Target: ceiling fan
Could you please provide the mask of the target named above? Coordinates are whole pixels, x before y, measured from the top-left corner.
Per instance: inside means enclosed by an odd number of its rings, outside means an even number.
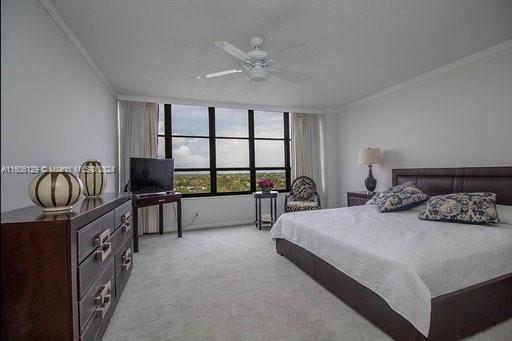
[[[255,36],[250,39],[250,44],[253,50],[246,53],[234,46],[228,42],[215,42],[214,44],[226,52],[243,61],[239,68],[207,74],[204,78],[213,78],[238,73],[244,73],[246,78],[250,81],[257,82],[264,82],[270,75],[294,82],[300,83],[309,81],[311,77],[305,74],[284,68],[275,65],[273,60],[269,58],[268,53],[261,49],[264,43],[264,38],[261,36]],[[282,50],[275,55],[304,45],[309,46],[308,44],[298,44]]]

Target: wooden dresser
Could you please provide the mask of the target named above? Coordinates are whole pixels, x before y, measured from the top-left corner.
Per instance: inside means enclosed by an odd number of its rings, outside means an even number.
[[[101,339],[121,294],[129,278],[133,266],[132,259],[133,242],[132,235],[132,214],[131,193],[112,193],[96,198],[78,200],[71,213],[56,215],[43,215],[41,208],[35,206],[2,213],[1,232],[1,340],[92,340]]]

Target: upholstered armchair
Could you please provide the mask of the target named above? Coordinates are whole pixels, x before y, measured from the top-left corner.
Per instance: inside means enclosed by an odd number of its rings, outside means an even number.
[[[310,210],[316,210],[321,208],[320,198],[315,183],[310,177],[302,176],[295,179],[292,184],[290,193],[285,197],[285,212],[290,212]]]

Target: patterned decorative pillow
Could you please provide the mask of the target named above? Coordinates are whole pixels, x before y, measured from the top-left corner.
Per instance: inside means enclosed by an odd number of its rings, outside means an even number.
[[[455,222],[471,224],[488,224],[499,223],[496,207],[496,194],[488,192],[475,192],[473,193],[454,193],[445,195],[441,195],[430,198],[427,202],[425,208],[420,214],[418,218],[424,220],[444,221],[449,222]]]
[[[386,196],[391,193],[397,193],[408,187],[413,186],[415,187],[415,184],[412,182],[407,182],[405,183],[400,185],[394,186],[385,191],[376,194],[372,196],[372,198],[365,204],[368,205],[377,204],[378,201]]]
[[[421,204],[430,197],[417,188],[414,183],[408,182],[401,185],[395,186],[388,190],[379,194],[379,195],[375,200],[378,210],[380,213],[406,210]]]

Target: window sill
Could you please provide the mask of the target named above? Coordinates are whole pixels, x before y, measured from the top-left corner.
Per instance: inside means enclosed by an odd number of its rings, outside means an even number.
[[[196,199],[194,200],[201,199],[218,199],[223,198],[244,197],[253,197],[253,193],[252,192],[249,192],[245,193],[239,193],[207,194],[182,194],[183,199]],[[287,190],[278,190],[278,196],[280,196],[288,194],[290,192]]]

